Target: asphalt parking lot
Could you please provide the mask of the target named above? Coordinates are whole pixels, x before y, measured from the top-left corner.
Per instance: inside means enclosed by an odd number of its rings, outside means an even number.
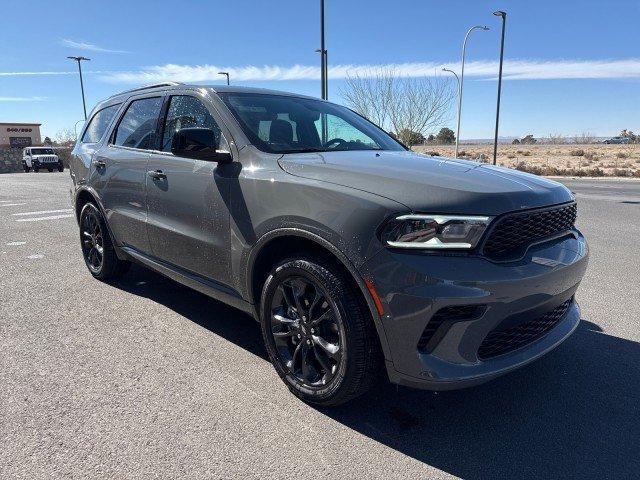
[[[88,477],[133,478],[451,478],[638,478],[640,467],[640,257],[640,181],[565,180],[579,200],[579,225],[591,244],[591,264],[578,294],[584,320],[576,333],[556,351],[532,365],[478,388],[437,394],[386,385],[339,409],[318,410],[291,396],[266,359],[257,323],[245,315],[139,267],[111,285],[92,280],[80,255],[77,228],[69,202],[70,173],[52,173],[0,175],[0,478]]]

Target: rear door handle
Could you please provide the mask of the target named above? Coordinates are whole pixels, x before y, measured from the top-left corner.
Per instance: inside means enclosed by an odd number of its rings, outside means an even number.
[[[147,173],[151,178],[156,179],[165,179],[167,178],[166,174],[161,171],[163,170],[157,170],[153,171],[148,171]]]

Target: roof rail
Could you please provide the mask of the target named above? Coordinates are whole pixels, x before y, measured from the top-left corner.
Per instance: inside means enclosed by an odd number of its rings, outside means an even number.
[[[114,94],[110,98],[124,94],[133,92],[146,90],[154,88],[163,87],[167,87],[171,86],[182,85],[182,83],[178,82],[161,82],[163,83],[152,84],[139,87],[128,90]]]

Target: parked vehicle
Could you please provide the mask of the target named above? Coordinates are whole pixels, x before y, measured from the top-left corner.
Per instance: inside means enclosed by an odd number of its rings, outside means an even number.
[[[616,136],[606,140],[604,140],[603,144],[627,144],[631,143],[631,141],[629,137]]]
[[[51,147],[27,147],[23,149],[23,157],[22,162],[24,171],[29,172],[32,168],[36,173],[42,168],[52,172],[55,168],[60,172],[64,171],[64,166],[62,161]]]
[[[73,197],[79,226],[81,249],[91,275],[104,281],[122,275],[133,261],[251,314],[260,322],[264,344],[276,371],[293,393],[312,404],[337,405],[365,392],[384,371],[393,383],[427,389],[452,389],[479,384],[537,359],[559,345],[576,329],[581,315],[574,296],[587,267],[588,249],[583,235],[575,228],[576,202],[569,189],[554,181],[509,169],[466,161],[430,157],[410,152],[385,132],[345,107],[304,96],[252,88],[190,86],[168,83],[119,93],[96,106],[72,154]]]

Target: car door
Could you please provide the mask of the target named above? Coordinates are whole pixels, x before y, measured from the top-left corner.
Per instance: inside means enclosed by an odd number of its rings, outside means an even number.
[[[230,254],[229,247],[229,212],[225,201],[228,197],[228,183],[221,173],[226,167],[215,162],[178,157],[171,153],[171,146],[174,133],[179,129],[195,127],[212,129],[220,137],[223,147],[227,142],[221,130],[219,116],[203,97],[187,93],[168,97],[166,104],[159,151],[150,153],[147,181],[147,227],[153,255],[173,265],[206,278],[224,283],[229,271]]]
[[[93,161],[93,184],[101,199],[109,225],[117,241],[122,245],[131,247],[148,254],[150,249],[146,226],[147,213],[146,198],[146,183],[149,155],[150,151],[156,148],[158,136],[157,129],[159,117],[165,97],[157,94],[150,96],[133,98],[126,107],[110,137],[107,145],[96,152]]]

